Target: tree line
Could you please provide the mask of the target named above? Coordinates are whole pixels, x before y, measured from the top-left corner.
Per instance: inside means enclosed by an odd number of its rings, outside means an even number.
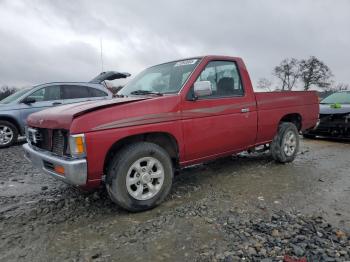
[[[0,87],[0,101],[10,95],[16,92],[18,89],[14,87],[5,86],[1,86],[3,87]]]
[[[307,59],[303,59],[299,60],[295,58],[289,58],[283,59],[279,65],[275,66],[272,73],[275,78],[277,78],[280,85],[276,90],[285,91],[290,91],[299,84],[306,92],[312,88],[317,88],[326,91],[331,91],[329,90],[337,91],[350,90],[350,84],[341,83],[335,84],[333,78],[333,74],[330,68],[322,61],[314,56],[312,56]],[[258,88],[267,90],[272,92],[272,83],[269,79],[265,78],[260,78],[257,84]]]

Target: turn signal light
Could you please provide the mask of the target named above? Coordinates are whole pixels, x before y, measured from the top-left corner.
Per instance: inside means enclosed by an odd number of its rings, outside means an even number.
[[[59,174],[64,175],[65,174],[65,170],[63,166],[56,166],[55,164],[54,169],[54,171]]]
[[[83,154],[84,152],[84,142],[83,137],[79,136],[75,137],[74,136],[76,147],[76,153],[79,154]]]
[[[86,153],[85,137],[84,134],[77,134],[75,135],[71,135],[69,138],[69,144],[70,152],[73,157],[80,158],[85,157]]]

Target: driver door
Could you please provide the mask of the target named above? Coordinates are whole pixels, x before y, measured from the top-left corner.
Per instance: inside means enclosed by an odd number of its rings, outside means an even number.
[[[246,91],[243,85],[235,62],[231,61],[211,61],[207,65],[196,81],[210,81],[211,84],[212,94],[194,99],[187,98],[183,103],[182,107],[183,125],[183,131],[185,143],[185,162],[199,162],[203,159],[209,159],[213,157],[243,150],[255,143],[257,128],[257,117],[255,101]],[[192,86],[189,94],[194,90]]]

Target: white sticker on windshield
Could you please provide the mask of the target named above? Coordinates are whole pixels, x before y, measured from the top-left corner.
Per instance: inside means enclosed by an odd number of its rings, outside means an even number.
[[[196,63],[197,61],[197,59],[193,59],[189,60],[185,60],[177,62],[174,66],[176,67],[180,66],[191,65]]]

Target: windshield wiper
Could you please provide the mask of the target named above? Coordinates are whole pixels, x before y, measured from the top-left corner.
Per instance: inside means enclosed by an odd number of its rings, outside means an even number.
[[[146,90],[137,90],[133,91],[129,94],[138,95],[150,95],[148,94],[154,95],[163,96],[163,94],[159,92],[150,91]]]

